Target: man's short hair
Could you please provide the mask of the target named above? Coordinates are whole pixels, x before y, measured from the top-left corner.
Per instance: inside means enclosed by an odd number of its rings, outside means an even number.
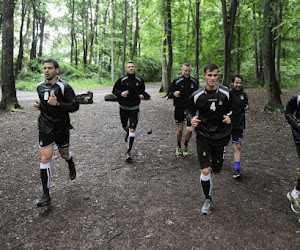
[[[204,73],[208,72],[207,71],[207,69],[210,73],[211,72],[217,69],[218,71],[218,66],[217,65],[213,63],[211,63],[207,64],[204,68]]]
[[[243,83],[243,79],[242,75],[238,74],[234,74],[236,75],[233,75],[231,79],[232,83],[234,82],[236,78],[238,78],[242,80]]]
[[[191,64],[189,63],[183,63],[182,67],[191,67]]]
[[[59,68],[59,66],[58,62],[54,59],[49,58],[49,59],[44,60],[43,64],[48,63],[52,63],[53,64],[55,68]]]
[[[126,66],[129,64],[134,64],[134,62],[132,61],[128,61],[126,64]]]

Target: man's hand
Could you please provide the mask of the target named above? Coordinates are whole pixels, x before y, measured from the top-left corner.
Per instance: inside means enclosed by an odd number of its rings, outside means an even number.
[[[128,93],[129,95],[129,90],[125,90],[127,91],[123,91],[121,94],[122,97],[127,97]]]
[[[175,97],[179,97],[181,93],[179,92],[181,91],[175,91],[174,94]]]
[[[231,118],[229,116],[225,115],[223,117],[223,121],[222,122],[226,124],[230,124],[231,122]]]
[[[250,109],[248,105],[246,105],[244,109],[246,111],[248,111]]]
[[[39,101],[35,101],[33,105],[33,110],[36,111],[40,109],[40,102]]]
[[[140,94],[139,97],[142,101],[144,99],[144,95]]]
[[[57,98],[54,94],[53,96],[50,96],[48,100],[48,104],[52,106],[56,106],[57,104]]]
[[[191,120],[192,127],[196,127],[201,121],[201,119],[200,121],[198,116],[194,116]]]

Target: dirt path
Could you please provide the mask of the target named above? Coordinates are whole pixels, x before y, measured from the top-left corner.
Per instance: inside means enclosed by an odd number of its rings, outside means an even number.
[[[82,105],[79,111],[71,115],[72,123],[75,128],[71,135],[71,150],[74,154],[77,165],[78,175],[75,181],[69,181],[67,166],[55,152],[52,164],[52,181],[51,192],[54,210],[47,215],[35,207],[35,201],[42,194],[39,175],[39,157],[37,145],[37,112],[33,112],[31,108],[32,103],[37,97],[35,92],[18,92],[18,100],[24,108],[24,112],[0,114],[0,207],[0,249],[300,249],[300,226],[286,199],[286,193],[293,187],[295,172],[299,166],[289,126],[282,115],[260,113],[266,101],[266,93],[262,90],[251,89],[247,90],[250,100],[251,110],[247,116],[247,126],[243,148],[242,169],[244,176],[243,182],[232,180],[232,148],[229,144],[222,174],[213,177],[213,197],[215,204],[212,214],[208,216],[200,215],[200,209],[204,199],[199,180],[200,171],[195,149],[195,136],[191,139],[190,147],[191,155],[187,158],[174,158],[176,127],[173,122],[173,110],[172,101],[156,96],[159,86],[147,86],[147,90],[152,96],[152,100],[143,102],[133,152],[134,163],[129,165],[124,162],[125,151],[124,132],[120,125],[117,102],[104,102],[104,95],[111,92],[111,87],[93,90],[95,103],[91,105]],[[295,91],[288,91],[283,94],[282,98],[284,105]],[[152,134],[147,133],[152,128]]]

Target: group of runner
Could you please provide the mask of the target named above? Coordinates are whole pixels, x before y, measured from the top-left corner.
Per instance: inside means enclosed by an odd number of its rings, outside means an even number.
[[[210,214],[213,205],[212,198],[212,173],[217,174],[221,172],[224,159],[224,150],[231,139],[234,150],[234,157],[233,178],[238,179],[242,178],[240,168],[242,139],[245,126],[245,112],[249,110],[248,96],[243,89],[243,78],[240,74],[232,76],[232,85],[230,89],[218,83],[219,71],[217,65],[210,63],[205,66],[203,74],[204,82],[200,88],[198,80],[190,76],[192,68],[190,64],[184,63],[181,69],[181,75],[173,80],[167,94],[168,98],[173,99],[175,108],[174,115],[175,122],[178,126],[177,133],[177,141],[175,155],[187,157],[189,153],[188,144],[194,128],[196,134],[197,154],[201,170],[200,181],[205,198],[201,211],[204,214]],[[33,104],[34,110],[41,110],[38,121],[39,133],[40,167],[43,195],[36,205],[40,207],[48,206],[51,202],[49,190],[50,186],[51,172],[50,164],[52,157],[54,146],[56,144],[62,158],[66,160],[69,167],[69,176],[72,181],[76,178],[76,170],[72,155],[69,149],[69,140],[71,127],[69,113],[76,111],[80,108],[74,91],[70,85],[58,77],[59,66],[56,60],[50,59],[44,61],[43,67],[45,80],[36,87],[40,99]],[[127,62],[125,69],[127,74],[119,78],[114,85],[112,92],[118,99],[122,128],[126,131],[125,140],[127,147],[125,158],[125,162],[132,162],[131,152],[135,137],[135,131],[138,123],[140,102],[144,99],[146,93],[144,80],[135,74],[135,66],[133,62]],[[287,120],[292,127],[293,134],[299,158],[300,154],[300,92],[288,102],[284,113]],[[300,214],[300,173],[295,188],[287,194],[293,211]],[[186,132],[183,143],[182,141],[185,120],[186,122]]]

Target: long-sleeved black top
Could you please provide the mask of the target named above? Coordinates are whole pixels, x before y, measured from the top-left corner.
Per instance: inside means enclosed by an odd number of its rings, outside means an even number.
[[[244,129],[245,127],[246,122],[245,115],[245,108],[248,104],[249,106],[247,94],[242,90],[244,89],[238,90],[236,90],[236,89],[232,87],[230,91],[231,92],[234,99],[235,105],[235,111],[232,117],[232,129]]]
[[[298,128],[298,124],[300,123],[300,91],[299,93],[292,97],[290,101],[287,104],[284,111],[285,118],[286,118],[288,122],[292,127],[293,137],[295,141],[296,144],[300,143],[300,128]]]
[[[174,79],[168,91],[167,95],[169,99],[173,99],[173,105],[178,108],[187,108],[189,98],[194,91],[198,90],[199,83],[198,80],[192,77],[186,78],[183,76],[179,76],[178,78]],[[179,97],[175,97],[174,94],[175,91],[180,91],[180,93]]]
[[[51,84],[46,84],[45,81],[40,83],[37,87],[37,91],[40,101],[40,114],[38,120],[38,126],[40,131],[44,133],[50,134],[54,134],[63,132],[73,128],[70,122],[69,112],[76,112],[79,108],[79,104],[76,100],[76,96],[72,87],[68,83],[61,79],[57,79],[57,81]],[[53,106],[48,104],[49,96],[53,94],[56,96],[60,106]]]
[[[121,107],[127,108],[138,107],[140,103],[140,100],[139,95],[144,93],[145,89],[145,86],[144,81],[142,78],[138,77],[134,74],[127,74],[127,75],[120,77],[116,82],[113,88],[112,93],[116,95],[118,97],[118,101]],[[121,93],[126,90],[130,91],[127,97],[123,97],[122,98]]]
[[[223,116],[226,115],[231,118],[235,108],[233,98],[228,88],[218,85],[217,90],[206,90],[204,87],[193,93],[189,100],[190,104],[186,110],[187,117],[191,120],[198,112],[198,118],[202,121],[195,128],[196,133],[205,137],[212,140],[218,140],[225,137],[230,135],[232,126],[223,122]]]

